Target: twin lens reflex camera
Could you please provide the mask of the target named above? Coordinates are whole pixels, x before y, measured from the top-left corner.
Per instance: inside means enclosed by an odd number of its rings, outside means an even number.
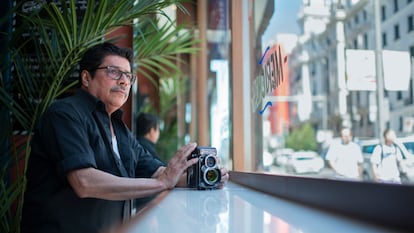
[[[198,147],[189,155],[188,160],[195,158],[199,158],[198,162],[187,169],[187,186],[190,188],[194,188],[202,190],[205,189],[214,189],[218,188],[221,177],[221,173],[219,167],[219,161],[217,156],[217,152],[216,148],[212,147]]]

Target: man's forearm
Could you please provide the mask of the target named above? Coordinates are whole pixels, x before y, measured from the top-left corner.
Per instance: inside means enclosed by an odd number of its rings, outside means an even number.
[[[185,172],[181,177],[176,186],[177,187],[187,187],[187,177]],[[166,168],[167,167],[161,167],[159,168],[158,168],[156,172],[152,175],[152,178],[156,178],[159,177],[160,174],[163,173]]]
[[[144,197],[159,193],[160,192],[167,189],[166,185],[158,179],[150,178],[132,178],[120,177],[92,168],[85,168],[72,171],[68,173],[67,178],[71,186],[77,195],[81,198],[97,198],[109,200],[125,200]]]
[[[358,164],[358,169],[359,177],[362,178],[363,178],[363,169],[364,171],[363,166],[362,164]]]

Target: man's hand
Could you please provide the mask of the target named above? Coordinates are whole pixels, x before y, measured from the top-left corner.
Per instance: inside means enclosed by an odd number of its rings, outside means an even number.
[[[229,180],[229,176],[228,172],[226,168],[222,168],[220,169],[221,173],[221,178],[219,186],[219,188],[223,188],[228,181]]]
[[[191,143],[186,145],[185,145],[178,150],[174,156],[169,162],[167,166],[163,171],[158,177],[159,180],[164,183],[167,189],[171,189],[174,188],[187,169],[198,161],[198,158],[194,158],[190,160],[187,160],[192,151],[196,148],[197,144],[195,143]]]

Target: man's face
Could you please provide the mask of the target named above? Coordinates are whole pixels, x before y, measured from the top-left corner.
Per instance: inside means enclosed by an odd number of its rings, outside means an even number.
[[[160,130],[158,126],[155,130],[155,135],[156,133],[155,137],[156,139],[155,140],[155,144],[158,140],[160,135]]]
[[[342,141],[344,144],[348,144],[352,139],[352,135],[350,131],[351,130],[345,129],[344,128],[341,132],[341,135]]]
[[[395,132],[391,130],[392,131],[389,131],[386,135],[385,139],[390,142],[394,142],[396,139],[397,138]]]
[[[82,82],[83,88],[87,90],[90,94],[94,96],[100,100],[104,103],[109,114],[113,113],[115,111],[121,107],[127,100],[129,93],[131,85],[130,80],[127,79],[123,73],[122,76],[119,80],[115,80],[108,75],[108,69],[97,69],[95,72],[95,76],[93,79],[88,71],[82,71]],[[109,66],[118,68],[121,72],[131,72],[130,67],[130,63],[126,58],[115,55],[110,55],[105,57],[102,63],[99,67],[105,67]]]
[[[160,130],[158,126],[155,128],[151,128],[149,132],[146,136],[147,138],[148,139],[155,144],[156,144],[159,138],[160,134]]]

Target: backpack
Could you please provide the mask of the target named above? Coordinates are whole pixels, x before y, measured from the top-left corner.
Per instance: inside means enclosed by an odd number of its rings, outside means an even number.
[[[393,143],[393,145],[395,150],[394,154],[395,153],[396,156],[397,154],[397,149],[399,150],[402,157],[402,159],[404,159],[405,161],[406,158],[403,152],[399,146],[398,145],[398,144]],[[381,150],[381,163],[384,157],[383,144],[380,144]]]
[[[400,173],[400,178],[403,183],[408,181],[409,179],[407,175],[407,169],[408,169],[406,164],[401,162],[404,161],[406,161],[406,158],[402,150],[399,146],[398,144],[393,143],[393,145],[395,149],[395,155],[397,155],[397,149],[399,150],[402,158],[402,161],[398,160],[397,158],[397,165],[399,169]],[[383,144],[380,144],[381,150],[381,159],[380,163],[381,165],[384,158],[384,155]]]

